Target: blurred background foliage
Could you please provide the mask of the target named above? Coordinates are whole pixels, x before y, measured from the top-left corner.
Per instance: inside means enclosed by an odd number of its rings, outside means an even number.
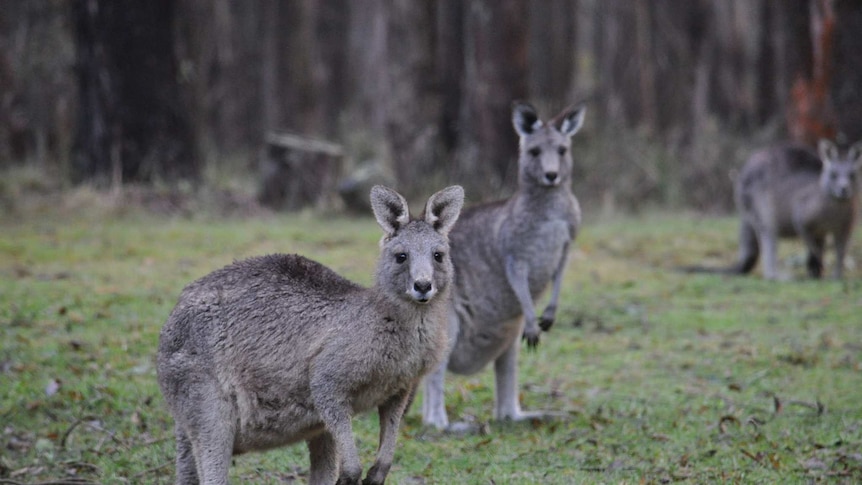
[[[230,193],[261,189],[260,178],[273,175],[265,169],[269,133],[288,133],[336,144],[345,160],[321,171],[293,170],[286,178],[311,174],[341,180],[372,165],[410,198],[421,198],[445,183],[461,183],[473,201],[506,195],[515,185],[517,139],[509,123],[512,100],[529,99],[548,119],[571,103],[584,102],[589,106],[585,130],[574,138],[575,191],[592,212],[664,207],[723,212],[732,208],[730,177],[754,146],[786,140],[812,144],[820,137],[831,137],[846,145],[862,137],[862,2],[847,0],[300,0],[0,0],[0,173],[0,207],[14,207],[21,194],[59,191],[81,185],[98,188],[165,187],[192,193],[216,185]],[[242,186],[240,179],[259,179]]]

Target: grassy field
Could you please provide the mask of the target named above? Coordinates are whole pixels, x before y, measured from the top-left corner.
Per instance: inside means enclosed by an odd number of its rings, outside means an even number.
[[[735,257],[735,222],[729,218],[700,219],[684,213],[588,221],[573,251],[557,323],[535,351],[521,353],[522,406],[561,411],[569,417],[552,422],[498,423],[491,421],[492,371],[448,379],[449,416],[475,420],[483,431],[462,437],[424,429],[415,404],[403,423],[389,484],[665,483],[859,483],[862,474],[862,234],[855,235],[846,282],[805,280],[801,245],[782,244],[781,262],[791,281],[684,274],[672,269],[681,264],[725,264]],[[369,285],[380,232],[371,218],[317,220],[308,215],[216,219],[127,214],[48,211],[0,223],[0,483],[172,483],[174,450],[172,423],[156,384],[154,357],[159,330],[185,284],[238,258],[274,252],[298,252],[323,262],[355,281]],[[231,473],[233,483],[304,483],[308,464],[304,445],[236,457]],[[377,440],[376,415],[357,417],[355,427],[365,467],[370,466]]]

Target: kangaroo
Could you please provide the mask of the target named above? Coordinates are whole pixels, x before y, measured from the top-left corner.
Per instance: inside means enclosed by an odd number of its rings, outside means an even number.
[[[735,199],[740,218],[738,262],[730,268],[713,270],[693,266],[690,271],[715,271],[733,274],[748,274],[755,266],[762,251],[763,255],[763,276],[768,279],[778,279],[777,256],[777,242],[779,238],[801,238],[808,249],[807,271],[812,278],[821,278],[823,269],[823,258],[826,239],[831,233],[836,253],[834,276],[839,279],[843,276],[844,257],[854,224],[857,197],[856,176],[862,162],[862,142],[853,146],[842,156],[835,144],[826,139],[819,141],[817,154],[803,146],[784,144],[762,149],[751,154],[735,181]]]
[[[518,187],[509,199],[474,206],[464,211],[450,235],[455,275],[449,320],[450,347],[445,363],[425,379],[422,422],[440,429],[463,430],[469,427],[462,423],[450,426],[444,403],[444,378],[446,370],[465,375],[476,373],[493,361],[495,374],[495,419],[520,420],[544,416],[548,413],[521,411],[517,386],[518,336],[522,335],[531,348],[539,343],[540,330],[549,330],[555,317],[562,280],[570,245],[575,238],[581,221],[580,207],[570,188],[573,162],[570,151],[570,138],[582,127],[585,107],[569,108],[547,123],[541,121],[533,107],[524,102],[514,102],[512,122],[520,138]],[[552,281],[551,301],[538,319],[534,302]]]
[[[232,455],[306,441],[310,455],[309,484],[358,484],[362,470],[352,430],[351,417],[376,406],[380,417],[380,440],[376,458],[363,483],[383,484],[391,465],[399,422],[423,375],[437,366],[447,349],[447,311],[453,271],[447,235],[457,219],[463,203],[464,189],[454,185],[431,196],[420,219],[411,219],[405,198],[389,188],[375,185],[370,192],[373,212],[384,233],[374,287],[362,288],[322,265],[298,255],[269,255],[236,262],[187,285],[161,332],[157,358],[158,383],[175,420],[177,484],[226,484]]]

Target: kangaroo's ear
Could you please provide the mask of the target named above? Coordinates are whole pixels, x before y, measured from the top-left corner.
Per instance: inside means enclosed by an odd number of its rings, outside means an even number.
[[[570,137],[579,131],[583,124],[586,111],[586,107],[583,105],[579,105],[568,108],[555,117],[553,124],[562,134]]]
[[[391,236],[399,229],[409,222],[409,212],[406,200],[399,194],[390,188],[380,185],[376,185],[371,189],[370,199],[373,212],[378,223],[387,235]]]
[[[827,139],[820,139],[818,146],[818,154],[821,159],[824,163],[824,165],[837,159],[839,154],[837,146],[831,141]]]
[[[464,191],[462,187],[455,185],[446,188],[436,193],[430,197],[426,204],[424,215],[425,221],[429,224],[439,233],[443,235],[447,235],[457,220],[464,202]]]
[[[531,134],[542,127],[543,123],[539,119],[535,108],[530,104],[524,101],[515,101],[513,104],[513,110],[512,121],[516,132],[521,136],[526,136]]]
[[[859,141],[850,147],[847,154],[847,158],[854,163],[857,169],[862,168],[862,141]]]

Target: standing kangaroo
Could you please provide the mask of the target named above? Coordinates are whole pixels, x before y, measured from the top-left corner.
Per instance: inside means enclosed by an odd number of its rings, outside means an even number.
[[[858,143],[850,148],[842,157],[835,145],[827,140],[820,140],[818,147],[818,155],[801,146],[783,145],[756,151],[749,159],[742,169],[735,186],[736,203],[741,216],[738,264],[730,271],[742,274],[750,272],[756,264],[760,251],[764,258],[763,273],[767,279],[777,279],[777,238],[800,237],[808,248],[807,268],[810,277],[821,278],[826,236],[832,235],[836,253],[835,278],[842,278],[844,256],[854,223],[857,194],[856,175],[862,162],[862,144]]]
[[[472,207],[464,212],[450,234],[455,276],[449,323],[450,348],[446,362],[426,378],[423,406],[423,422],[441,429],[450,428],[444,400],[444,377],[447,369],[457,374],[474,374],[493,361],[496,384],[494,418],[520,420],[545,415],[539,412],[527,413],[520,409],[517,384],[517,365],[520,346],[518,337],[522,335],[530,347],[538,344],[540,331],[551,327],[556,312],[561,284],[571,242],[575,239],[581,218],[579,204],[570,189],[573,163],[570,152],[570,138],[582,127],[585,107],[567,109],[548,123],[541,122],[533,106],[517,101],[513,107],[513,125],[520,138],[518,188],[509,199]],[[552,280],[553,286],[550,303],[538,319],[533,303]]]
[[[226,484],[231,455],[306,441],[310,454],[310,484],[358,484],[362,470],[352,430],[351,417],[377,406],[380,418],[380,440],[376,459],[363,483],[383,484],[392,462],[398,428],[403,412],[423,375],[438,365],[447,348],[446,316],[453,271],[447,235],[457,219],[463,203],[463,188],[454,185],[431,196],[420,219],[411,219],[405,199],[387,187],[374,186],[370,199],[376,220],[384,231],[374,287],[362,288],[323,266],[297,255],[270,255],[237,262],[191,283],[183,291],[160,335],[157,363],[159,385],[175,419],[177,484]]]

